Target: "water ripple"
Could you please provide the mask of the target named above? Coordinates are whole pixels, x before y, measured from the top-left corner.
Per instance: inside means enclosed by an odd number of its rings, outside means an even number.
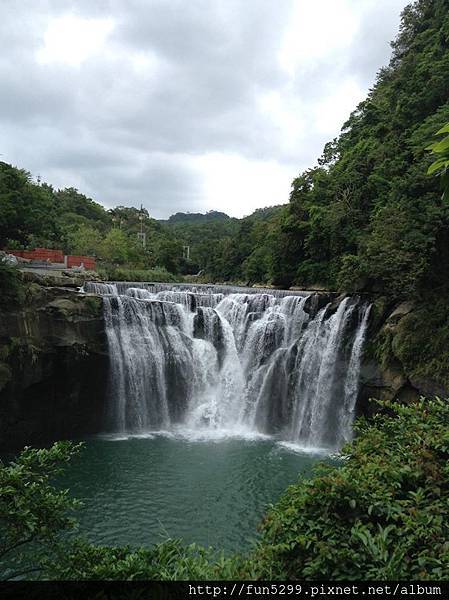
[[[299,472],[309,473],[314,463],[322,457],[321,453],[308,453],[267,438],[259,439],[248,439],[224,437],[220,439],[207,439],[181,431],[146,435],[121,439],[106,437],[88,440],[84,451],[60,483],[85,503],[80,513],[81,531],[96,543],[113,544],[149,545],[169,537],[180,537],[187,543],[194,542],[233,551],[247,547],[256,535],[258,524],[268,504],[277,500],[286,487],[297,479]]]

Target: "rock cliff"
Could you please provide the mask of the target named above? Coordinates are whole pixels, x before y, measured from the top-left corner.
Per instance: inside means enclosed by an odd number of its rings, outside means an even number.
[[[373,317],[368,336],[361,376],[361,389],[358,405],[359,413],[370,415],[376,409],[376,405],[369,401],[373,398],[382,399],[394,399],[407,402],[415,400],[421,396],[432,396],[449,397],[449,350],[448,345],[449,331],[447,327],[448,312],[446,298],[440,298],[433,303],[425,304],[406,302],[395,304],[390,302],[385,298],[377,298],[373,305]]]
[[[54,281],[29,275],[24,284],[20,303],[1,306],[0,331],[0,449],[12,449],[98,431],[103,415],[108,361],[102,314],[102,298],[77,292],[76,282],[64,279],[55,283],[66,283],[65,287],[53,286]]]

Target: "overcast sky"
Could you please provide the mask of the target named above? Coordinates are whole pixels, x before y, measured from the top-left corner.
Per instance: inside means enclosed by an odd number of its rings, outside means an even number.
[[[237,217],[251,213],[255,208],[287,202],[292,179],[302,170],[315,164],[325,142],[337,135],[344,121],[373,84],[377,70],[390,59],[389,42],[398,31],[400,13],[407,0],[0,0],[0,84],[0,159],[26,169],[57,187],[73,186],[108,207],[143,204],[155,218],[165,218],[177,211],[202,212],[216,208]]]

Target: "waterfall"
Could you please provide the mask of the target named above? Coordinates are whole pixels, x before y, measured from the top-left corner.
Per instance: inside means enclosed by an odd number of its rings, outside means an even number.
[[[369,321],[370,307],[358,298],[346,298],[323,305],[324,296],[277,291],[276,295],[265,290],[259,293],[206,286],[198,288],[152,284],[112,284],[86,283],[84,291],[104,295],[104,311],[111,366],[106,429],[112,432],[134,434],[183,427],[190,431],[239,433],[250,432],[270,435],[305,447],[337,449],[351,437],[352,424],[359,387],[359,378],[364,342]]]

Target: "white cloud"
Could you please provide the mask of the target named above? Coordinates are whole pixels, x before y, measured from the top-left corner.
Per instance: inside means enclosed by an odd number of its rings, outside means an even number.
[[[336,51],[349,47],[357,29],[357,20],[354,9],[354,3],[347,0],[320,0],[312,1],[296,0],[288,25],[282,39],[281,46],[278,56],[281,65],[293,78],[299,69],[310,70],[318,61],[331,55]]]
[[[285,153],[289,153],[294,154],[298,147],[298,143],[304,138],[306,131],[306,125],[304,121],[305,114],[300,97],[292,92],[291,88],[288,84],[283,91],[274,90],[260,96],[258,100],[259,108],[263,116],[274,124],[278,131],[279,142]]]
[[[366,91],[361,88],[357,81],[352,78],[347,78],[339,83],[335,90],[318,102],[314,110],[314,120],[316,132],[331,137],[337,135],[343,124],[355,108],[366,96]]]
[[[40,64],[62,63],[72,66],[78,66],[87,59],[100,53],[104,47],[108,36],[112,31],[114,27],[113,19],[109,18],[103,19],[88,19],[69,14],[51,19],[43,37],[43,46],[37,51],[37,59]]]
[[[389,60],[389,43],[399,27],[399,12],[407,0],[226,0],[80,0],[0,1],[0,33],[5,47],[0,56],[0,77],[4,92],[0,96],[1,159],[27,169],[56,185],[77,185],[81,191],[110,206],[119,203],[139,205],[142,201],[156,217],[166,217],[177,211],[223,209],[234,215],[248,214],[254,208],[288,201],[291,180],[302,170],[314,165],[325,143],[332,138],[373,83],[376,71]]]
[[[249,214],[259,207],[274,205],[285,203],[288,199],[291,183],[295,171],[273,160],[269,161],[260,161],[248,160],[240,156],[217,153],[211,153],[192,159],[192,164],[197,170],[203,185],[204,197],[207,201],[203,209],[213,209],[225,211],[235,216],[241,217]]]

